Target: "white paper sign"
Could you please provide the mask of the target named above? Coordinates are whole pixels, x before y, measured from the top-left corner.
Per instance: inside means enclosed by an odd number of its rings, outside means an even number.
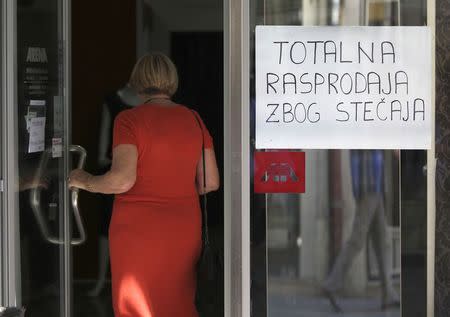
[[[54,158],[58,158],[62,157],[63,150],[62,143],[62,138],[53,138],[52,141],[52,157]]]
[[[31,153],[40,152],[44,151],[45,145],[45,125],[46,117],[35,117],[30,119],[29,132],[29,143],[28,152]]]
[[[260,149],[303,149],[307,148],[324,149],[428,149],[431,145],[431,118],[433,106],[431,100],[432,65],[431,60],[431,39],[428,27],[311,27],[289,26],[257,26],[256,34],[256,147]]]
[[[29,105],[32,106],[45,106],[46,104],[46,100],[30,100],[30,101]]]

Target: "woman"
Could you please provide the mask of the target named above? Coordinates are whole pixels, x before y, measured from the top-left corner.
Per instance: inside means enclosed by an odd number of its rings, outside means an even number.
[[[143,104],[119,114],[114,123],[113,158],[111,169],[105,175],[95,176],[81,170],[75,170],[70,174],[69,186],[93,192],[116,195],[109,233],[114,311],[116,317],[170,317],[175,316],[196,317],[197,313],[194,305],[196,273],[196,264],[201,251],[201,217],[198,196],[219,188],[219,176],[211,137],[198,114],[181,105],[174,103],[171,99],[178,86],[178,78],[175,66],[166,55],[156,53],[144,56],[135,64],[129,83],[141,96]],[[205,148],[206,184],[203,183],[202,143]]]

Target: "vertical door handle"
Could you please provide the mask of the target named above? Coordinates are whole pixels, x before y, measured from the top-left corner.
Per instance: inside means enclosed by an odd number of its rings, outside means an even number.
[[[30,191],[30,204],[38,224],[40,231],[44,238],[49,242],[53,244],[64,244],[64,239],[52,235],[42,212],[41,205],[41,196],[42,186],[34,186]],[[39,165],[35,173],[33,183],[38,185],[42,179],[48,163],[51,151],[51,149],[46,149],[41,155]]]
[[[71,245],[78,245],[82,244],[86,241],[87,237],[85,228],[80,212],[78,202],[79,192],[79,188],[71,188],[70,193],[71,203],[74,215],[75,220],[80,236],[71,240]],[[85,165],[87,153],[85,149],[78,145],[70,145],[70,153],[77,153],[79,156],[77,167],[79,169],[83,169]]]
[[[36,186],[30,190],[30,203],[42,235],[47,241],[53,244],[64,244],[64,239],[53,235],[52,234],[42,212],[41,197],[42,186]],[[70,197],[76,225],[79,232],[79,237],[75,238],[70,241],[71,245],[79,245],[85,242],[87,238],[86,232],[80,212],[78,202],[79,190],[73,187],[70,191]],[[42,179],[48,163],[52,151],[51,149],[47,149],[42,153],[39,165],[34,177],[34,183],[39,184],[41,179]],[[71,153],[79,153],[79,158],[77,168],[81,169],[84,168],[87,154],[85,149],[83,147],[76,145],[72,145],[69,149]]]

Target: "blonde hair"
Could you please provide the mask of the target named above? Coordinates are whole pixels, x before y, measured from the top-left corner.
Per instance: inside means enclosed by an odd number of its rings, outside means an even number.
[[[152,94],[163,93],[173,97],[178,87],[178,74],[175,66],[168,56],[162,53],[151,53],[143,56],[138,60],[134,67],[128,84],[140,94]]]

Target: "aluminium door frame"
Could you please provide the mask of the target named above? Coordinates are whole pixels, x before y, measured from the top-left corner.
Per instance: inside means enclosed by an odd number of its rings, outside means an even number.
[[[0,98],[0,153],[0,178],[1,186],[4,187],[3,178],[3,169],[1,168],[3,159],[3,147],[2,136],[4,135],[2,130],[3,124],[3,101],[2,97],[3,85],[4,81],[3,74],[4,74],[3,69],[6,64],[4,60],[5,52],[4,54],[5,47],[3,30],[5,29],[5,16],[3,15],[5,2],[2,0],[0,2],[0,56]],[[0,307],[4,302],[4,280],[3,276],[6,276],[3,271],[4,266],[1,259],[5,258],[2,233],[5,232],[3,224],[3,193],[0,192]],[[3,188],[0,190],[3,191]]]
[[[2,305],[7,306],[21,306],[21,295],[20,262],[20,240],[18,228],[19,224],[18,207],[18,156],[15,150],[18,141],[17,128],[17,117],[15,113],[17,102],[17,11],[17,5],[15,0],[2,0],[2,7],[2,94],[2,136],[1,144],[2,152],[1,164],[4,186],[2,201],[2,230],[1,234],[2,254]]]
[[[435,33],[436,25],[436,0],[427,0],[427,24],[431,32],[431,58],[432,62],[431,83],[432,90],[431,94],[432,102],[431,116],[432,126],[431,136],[432,135],[431,149],[427,150],[427,251],[426,266],[427,270],[426,274],[427,294],[427,317],[434,317],[435,273],[435,241],[436,219],[436,155],[435,148],[436,100],[436,74],[435,67],[436,63],[435,59],[436,53]]]
[[[250,5],[249,0],[224,0],[224,158],[224,211],[225,215],[224,234],[225,263],[224,268],[224,293],[225,317],[250,317],[251,309],[250,286],[250,132],[250,62],[249,58],[250,44]]]
[[[65,107],[64,116],[64,143],[63,141],[64,153],[63,157],[64,159],[64,184],[66,189],[64,192],[64,205],[63,209],[64,217],[64,242],[63,261],[64,265],[63,270],[63,284],[62,288],[65,296],[61,296],[61,304],[62,312],[64,317],[71,317],[73,309],[73,296],[72,292],[73,282],[72,248],[71,244],[72,234],[72,229],[69,205],[70,197],[67,182],[70,164],[70,153],[69,148],[72,143],[71,135],[72,127],[71,123],[72,111],[72,84],[71,51],[72,47],[71,43],[71,0],[62,0],[62,11],[59,12],[59,19],[62,18],[60,25],[62,33],[63,59],[63,96],[63,107]]]

